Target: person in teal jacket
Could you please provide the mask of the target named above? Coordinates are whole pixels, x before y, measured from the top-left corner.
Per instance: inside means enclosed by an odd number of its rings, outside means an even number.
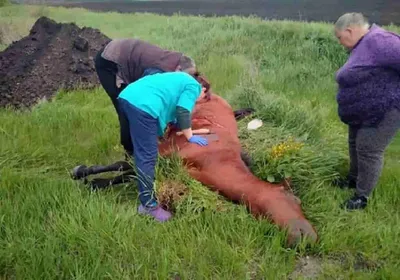
[[[178,71],[174,72],[158,73],[146,76],[128,85],[119,95],[118,100],[123,116],[128,120],[133,146],[133,155],[135,162],[137,172],[139,192],[139,199],[141,203],[138,209],[139,213],[151,215],[157,220],[162,222],[170,219],[172,214],[160,207],[154,194],[154,177],[155,169],[158,153],[158,137],[162,137],[168,124],[176,122],[186,138],[188,142],[202,146],[208,145],[207,139],[201,136],[193,135],[191,127],[191,114],[196,102],[201,99],[206,97],[207,87],[203,85],[200,79],[185,72]]]

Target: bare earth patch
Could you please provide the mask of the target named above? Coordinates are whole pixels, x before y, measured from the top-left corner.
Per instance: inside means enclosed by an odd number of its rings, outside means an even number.
[[[162,205],[168,210],[175,210],[175,208],[178,202],[185,198],[185,196],[189,193],[189,189],[182,183],[175,181],[168,180],[160,183],[160,185],[157,189],[157,193],[158,199],[161,205]]]
[[[298,259],[294,272],[291,274],[289,279],[304,279],[302,278],[309,279],[317,279],[320,274],[321,274],[322,270],[322,260],[316,257],[308,256],[306,256],[299,259]]]

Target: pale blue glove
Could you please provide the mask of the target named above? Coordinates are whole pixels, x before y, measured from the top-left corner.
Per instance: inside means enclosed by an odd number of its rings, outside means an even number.
[[[201,146],[205,146],[208,145],[208,142],[206,138],[200,136],[194,135],[188,140],[190,143],[194,143],[197,144]]]

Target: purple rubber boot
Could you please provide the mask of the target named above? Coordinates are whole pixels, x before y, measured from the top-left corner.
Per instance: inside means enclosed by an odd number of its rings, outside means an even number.
[[[163,209],[161,208],[163,207],[157,206],[157,207],[152,209],[150,208],[146,208],[141,204],[138,208],[138,212],[141,214],[149,215],[154,217],[157,221],[162,222],[164,222],[168,220],[172,217],[172,214],[170,212]]]

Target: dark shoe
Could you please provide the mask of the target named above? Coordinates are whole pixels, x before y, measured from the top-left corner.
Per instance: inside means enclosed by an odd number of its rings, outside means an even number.
[[[343,206],[345,209],[350,210],[357,210],[366,208],[368,201],[367,197],[355,195],[347,201],[345,203]]]
[[[356,187],[356,180],[352,179],[344,178],[340,178],[333,181],[333,185],[337,186],[338,187],[343,189],[346,188],[355,189]]]

